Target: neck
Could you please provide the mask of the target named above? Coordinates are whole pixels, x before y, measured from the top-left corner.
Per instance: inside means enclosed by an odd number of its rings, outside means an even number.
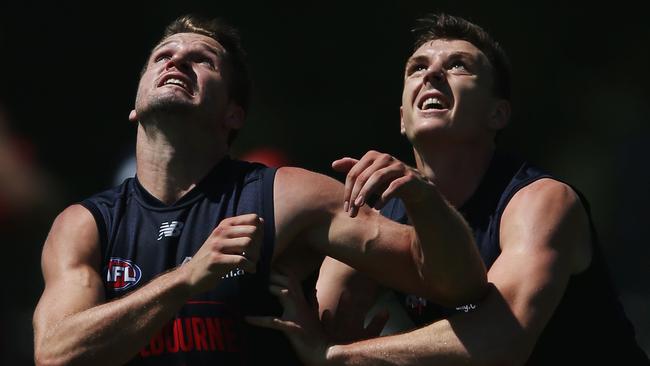
[[[489,166],[495,149],[493,142],[482,144],[473,143],[466,145],[456,144],[429,146],[425,149],[414,149],[415,158],[418,169],[426,176],[434,182],[443,196],[455,207],[460,207],[469,199],[476,190]]]
[[[155,126],[145,126],[138,124],[136,151],[137,172],[138,180],[147,191],[163,203],[170,204],[177,201],[190,190],[220,161],[226,156],[228,150],[226,143],[219,143],[216,138],[210,138],[203,130],[203,134],[190,134],[188,128],[184,133],[166,134],[159,128]]]

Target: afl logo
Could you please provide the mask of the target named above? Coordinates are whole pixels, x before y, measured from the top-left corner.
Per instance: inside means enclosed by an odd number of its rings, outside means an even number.
[[[142,273],[139,267],[134,263],[128,260],[114,257],[110,259],[106,268],[106,284],[109,289],[118,290],[125,290],[137,284],[141,278]]]

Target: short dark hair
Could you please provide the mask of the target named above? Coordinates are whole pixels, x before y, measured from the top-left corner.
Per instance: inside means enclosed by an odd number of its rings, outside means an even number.
[[[238,31],[233,27],[220,18],[208,19],[192,14],[188,14],[180,17],[171,22],[165,29],[162,38],[158,43],[171,36],[178,33],[195,33],[210,37],[215,40],[224,48],[225,52],[222,58],[228,70],[226,79],[228,84],[230,97],[236,101],[246,112],[249,106],[250,100],[251,81],[246,60],[246,54],[241,43],[241,39]]]
[[[464,40],[470,42],[485,54],[492,66],[494,77],[494,91],[497,96],[507,100],[511,100],[511,69],[509,60],[505,52],[499,43],[494,40],[483,28],[463,18],[446,14],[432,14],[417,20],[417,26],[412,30],[416,37],[414,44],[414,51],[427,42],[438,39],[453,39]]]

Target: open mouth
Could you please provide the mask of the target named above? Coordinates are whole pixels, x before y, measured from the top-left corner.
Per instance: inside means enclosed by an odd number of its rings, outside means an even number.
[[[431,96],[433,97],[424,98],[420,103],[418,107],[419,109],[424,110],[441,110],[446,109],[449,107],[446,101],[438,97],[435,97]]]
[[[180,86],[185,89],[188,89],[188,87],[186,83],[181,80],[173,78],[170,78],[163,83],[163,85],[167,85],[171,84]]]
[[[188,81],[183,78],[176,76],[175,76],[170,75],[165,77],[159,85],[159,86],[163,86],[172,85],[179,87],[186,91],[188,94],[193,95],[193,93],[191,89]]]

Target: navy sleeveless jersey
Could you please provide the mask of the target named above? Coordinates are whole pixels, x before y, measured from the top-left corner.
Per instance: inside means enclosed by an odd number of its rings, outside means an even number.
[[[177,202],[171,205],[165,205],[147,192],[134,177],[117,187],[94,196],[80,203],[93,214],[99,229],[106,300],[117,298],[135,291],[162,273],[181,265],[195,254],[213,230],[223,219],[242,214],[255,213],[264,219],[264,236],[262,250],[256,275],[236,269],[227,274],[213,290],[189,299],[173,318],[145,345],[129,364],[136,365],[190,365],[199,364],[224,365],[299,364],[292,348],[282,333],[248,325],[243,319],[244,315],[281,314],[281,308],[276,300],[268,291],[268,277],[274,244],[273,184],[276,170],[262,165],[234,160],[226,157],[198,184]]]
[[[527,365],[591,364],[644,365],[650,364],[647,357],[635,341],[633,327],[625,315],[609,277],[607,266],[600,251],[587,200],[576,190],[589,216],[592,234],[593,255],[591,264],[586,270],[571,277],[561,302],[539,338]],[[542,178],[555,178],[528,163],[509,155],[497,151],[477,191],[459,210],[472,228],[479,251],[488,270],[500,254],[499,233],[500,220],[506,206],[515,193],[532,182]],[[453,309],[446,309],[416,296],[400,294],[399,298],[415,325],[422,326],[455,313],[472,311],[478,305],[470,304]],[[395,199],[388,202],[381,214],[399,222],[409,223],[403,203]]]

